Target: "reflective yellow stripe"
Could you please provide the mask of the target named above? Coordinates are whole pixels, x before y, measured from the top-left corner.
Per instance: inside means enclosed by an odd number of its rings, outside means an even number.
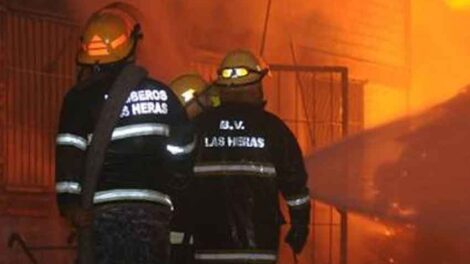
[[[198,260],[209,260],[207,261],[214,260],[212,261],[220,260],[243,261],[276,261],[277,255],[273,253],[258,253],[254,252],[250,253],[242,253],[244,252],[237,253],[231,252],[209,253],[202,253],[198,252],[193,256]]]
[[[151,135],[169,136],[170,131],[169,126],[165,124],[155,123],[145,123],[143,124],[138,124],[125,126],[117,127],[113,130],[112,136],[112,140],[117,140],[132,137]]]
[[[221,174],[229,172],[236,173],[236,172],[243,173],[247,172],[257,174],[268,176],[275,176],[276,172],[275,167],[269,164],[242,163],[236,164],[235,163],[229,164],[224,163],[222,164],[211,164],[205,165],[199,164],[194,167],[194,172],[197,174],[208,174],[221,173]]]
[[[307,195],[300,198],[294,199],[287,199],[286,201],[289,206],[294,207],[303,205],[309,202],[310,201],[310,197],[311,196]]]
[[[58,134],[56,140],[56,144],[59,146],[72,146],[77,148],[81,150],[86,150],[87,146],[87,140],[84,138],[78,135],[67,133],[60,133],[62,134]]]
[[[184,146],[168,145],[167,145],[166,149],[173,155],[188,154],[192,152],[194,150],[196,142],[194,141]]]
[[[56,183],[56,192],[59,193],[80,194],[81,192],[81,187],[80,183],[71,181],[61,181]]]
[[[116,127],[113,131],[111,138],[112,141],[117,140],[134,137],[153,135],[169,136],[170,132],[170,128],[167,124],[155,123],[143,123],[141,124],[136,124],[118,127]],[[88,138],[88,144],[92,141],[93,135],[89,133]]]
[[[98,204],[103,203],[121,201],[146,201],[158,203],[163,204],[169,206],[173,210],[172,202],[169,196],[154,190],[140,189],[110,189],[112,190],[99,191],[95,193],[94,198],[94,204]]]

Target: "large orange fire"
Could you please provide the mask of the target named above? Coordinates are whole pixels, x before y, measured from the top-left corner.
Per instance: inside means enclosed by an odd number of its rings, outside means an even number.
[[[268,0],[262,1],[245,0],[219,1],[214,0],[178,1],[122,0],[135,6],[142,20],[144,36],[138,62],[148,67],[154,77],[166,81],[189,70],[196,70],[193,65],[207,65],[212,68],[224,53],[233,48],[248,48],[258,52],[263,47],[265,60],[272,64],[294,64],[348,67],[351,80],[365,83],[363,101],[365,129],[373,128],[407,115],[412,115],[454,96],[470,82],[470,0],[336,0],[333,6],[332,0],[274,1],[268,10]],[[376,199],[382,208],[382,218],[351,214],[348,225],[348,264],[366,263],[470,263],[467,238],[451,238],[430,228],[417,228],[412,224],[394,224],[384,220],[385,216],[391,218],[411,216],[420,210],[402,206],[403,200],[421,197],[425,203],[440,195],[439,205],[454,192],[431,194],[435,185],[451,186],[446,181],[448,174],[443,178],[434,178],[434,185],[415,191],[411,182],[391,190],[389,182],[412,178],[407,170],[398,170],[380,179],[371,177],[378,168],[372,168],[374,164],[396,163],[410,165],[406,155],[402,157],[404,147],[391,140],[384,143],[383,135],[390,137],[389,130],[383,128],[377,137],[368,137],[346,151],[340,151],[330,159],[332,169],[320,177],[332,203],[343,204],[366,203]],[[315,223],[308,248],[299,258],[301,263],[340,263],[340,236],[338,212],[318,201],[314,217]],[[116,0],[99,0],[93,1],[67,0],[69,11],[75,22],[82,24],[93,11]],[[290,85],[283,84],[282,96],[285,101],[278,107],[285,112],[298,107],[291,107],[295,98]],[[21,89],[11,86],[10,98],[21,97],[29,91],[40,92],[27,78]],[[9,184],[20,184],[22,179],[31,180],[18,171],[28,166],[18,163],[10,168],[15,178],[5,180]],[[359,179],[352,185],[337,185],[333,176],[344,176],[343,169],[350,173],[355,169],[361,171],[346,180]],[[37,137],[21,127],[24,138],[24,149],[18,147],[18,153],[28,153],[31,139]],[[293,262],[292,253],[285,244],[281,246],[281,263]],[[353,190],[352,186],[357,187],[357,200],[339,201],[342,195]],[[443,137],[433,143],[454,139],[457,132],[449,136],[446,126],[442,128]],[[46,164],[44,178],[48,186],[52,186],[51,167]],[[377,199],[385,194],[399,194],[408,191],[397,199],[389,201]],[[446,159],[452,161],[456,154],[444,148],[447,154],[436,162]],[[454,124],[465,123],[469,117],[463,114],[456,117]],[[416,151],[417,158],[427,160],[430,152]],[[398,123],[398,130],[409,131],[411,123]],[[443,215],[458,223],[459,214]],[[461,182],[466,183],[467,167],[458,171],[464,176]],[[332,166],[344,160],[350,164],[346,167]],[[367,150],[353,157],[350,153],[361,148]],[[375,191],[376,184],[381,184],[382,194]],[[18,104],[18,112],[29,109]],[[416,136],[416,143],[426,137]],[[49,71],[41,75],[54,77]],[[439,171],[444,174],[456,168]],[[280,98],[273,98],[272,102],[281,102]],[[432,217],[439,224],[440,217]],[[52,147],[52,141],[43,144]],[[460,133],[461,139],[469,137]],[[462,195],[466,195],[466,190],[460,190]],[[27,67],[23,73],[31,73]],[[442,206],[443,213],[449,208]],[[14,119],[18,124],[23,119]],[[261,43],[265,35],[266,43]],[[55,93],[55,85],[50,90]],[[369,149],[364,146],[368,142]],[[425,193],[426,197],[418,196]]]

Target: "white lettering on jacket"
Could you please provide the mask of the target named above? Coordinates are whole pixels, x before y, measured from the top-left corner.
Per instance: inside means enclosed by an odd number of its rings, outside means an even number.
[[[204,137],[204,147],[209,148],[225,147],[234,148],[236,147],[241,148],[264,148],[266,144],[264,137],[246,136],[214,136],[210,137]]]
[[[168,114],[168,105],[166,101],[168,100],[168,95],[165,90],[145,89],[144,90],[134,91],[131,92],[121,112],[120,117],[122,118],[132,116],[144,115],[151,114],[157,114],[164,115]]]

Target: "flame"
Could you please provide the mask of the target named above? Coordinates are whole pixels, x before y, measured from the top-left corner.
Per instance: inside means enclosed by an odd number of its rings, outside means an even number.
[[[469,9],[470,7],[470,0],[446,0],[447,5],[452,8],[455,9]]]

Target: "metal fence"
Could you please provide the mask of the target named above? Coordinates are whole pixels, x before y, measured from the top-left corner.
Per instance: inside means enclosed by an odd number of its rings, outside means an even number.
[[[32,12],[7,9],[1,12],[2,51],[4,52],[4,60],[2,66],[2,109],[3,120],[2,121],[3,143],[2,156],[4,160],[3,182],[7,190],[50,191],[52,186],[54,157],[52,148],[60,106],[65,92],[72,85],[75,68],[74,58],[77,46],[70,43],[78,42],[77,27],[66,20]]]

